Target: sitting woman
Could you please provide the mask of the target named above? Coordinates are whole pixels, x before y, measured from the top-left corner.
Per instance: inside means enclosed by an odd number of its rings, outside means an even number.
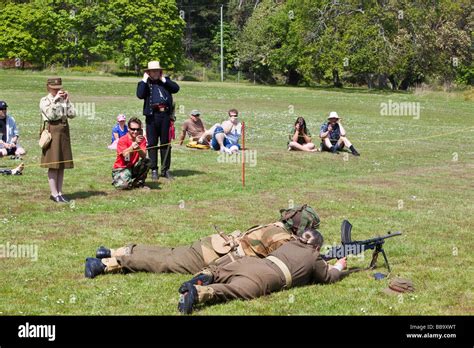
[[[112,128],[111,144],[107,147],[112,150],[116,150],[117,148],[118,139],[129,132],[126,123],[126,116],[123,114],[119,114],[117,117],[117,124]]]
[[[319,150],[315,146],[311,141],[311,134],[307,128],[306,123],[303,117],[298,117],[295,123],[294,127],[289,135],[288,150],[304,151],[311,152],[316,152]]]

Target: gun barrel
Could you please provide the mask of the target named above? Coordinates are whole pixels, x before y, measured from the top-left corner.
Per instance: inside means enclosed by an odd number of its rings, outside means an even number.
[[[338,258],[338,259],[346,256],[352,254],[356,255],[362,253],[366,250],[370,249],[374,249],[376,246],[384,243],[384,239],[385,239],[403,234],[398,231],[396,232],[387,234],[387,235],[374,238],[362,241],[352,241],[348,243],[339,245],[331,248],[328,253],[320,255],[324,259],[322,260],[328,261],[332,259]]]
[[[369,239],[362,241],[354,241],[351,243],[365,244],[369,244],[371,243],[383,241],[385,239],[403,234],[399,231],[396,232],[390,233],[384,236],[381,236]]]

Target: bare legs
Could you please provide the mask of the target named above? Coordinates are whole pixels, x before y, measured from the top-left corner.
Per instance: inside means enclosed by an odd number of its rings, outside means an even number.
[[[307,143],[303,145],[293,141],[292,140],[289,144],[289,148],[292,150],[300,151],[313,152],[317,152],[318,150],[313,143]]]
[[[54,169],[50,168],[48,171],[48,178],[51,194],[54,197],[58,197],[56,196],[62,195],[62,191],[64,176],[64,169]]]
[[[220,124],[216,123],[210,129],[206,130],[200,138],[199,141],[200,143],[209,142],[211,139],[213,135],[214,131],[217,126],[220,126]]]

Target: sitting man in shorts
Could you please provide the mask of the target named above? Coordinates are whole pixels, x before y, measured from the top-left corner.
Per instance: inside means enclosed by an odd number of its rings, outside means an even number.
[[[332,111],[328,118],[328,122],[322,124],[320,131],[320,137],[322,142],[321,147],[321,151],[328,151],[336,154],[338,150],[342,150],[345,146],[349,148],[354,156],[360,156],[360,155],[349,140],[347,139],[345,130],[341,123],[341,120],[336,111]]]
[[[147,188],[144,185],[150,165],[149,159],[146,158],[146,139],[143,135],[142,123],[140,119],[133,117],[128,122],[128,133],[120,138],[117,145],[117,157],[112,170],[113,185],[118,189],[129,189],[137,187]]]
[[[238,143],[241,136],[242,129],[242,125],[238,119],[238,111],[235,109],[228,110],[229,120],[224,121],[221,126],[216,126],[214,130],[213,136],[211,142],[211,146],[214,150],[229,153],[229,154],[236,153],[240,150],[240,146]]]
[[[8,106],[6,102],[0,100],[0,157],[10,156],[13,158],[19,158],[25,154],[25,150],[18,144],[19,131],[14,118],[10,115],[7,114],[7,108]]]

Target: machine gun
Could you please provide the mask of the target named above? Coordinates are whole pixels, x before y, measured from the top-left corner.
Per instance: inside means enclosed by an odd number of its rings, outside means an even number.
[[[379,253],[382,253],[389,272],[391,271],[387,256],[382,246],[387,238],[397,236],[403,234],[400,232],[389,232],[387,235],[361,241],[352,241],[351,234],[352,226],[348,220],[344,220],[341,225],[341,245],[336,246],[331,248],[328,253],[321,255],[323,260],[327,261],[335,258],[339,259],[351,254],[357,255],[362,253],[366,250],[371,249],[373,250],[372,259],[368,268],[368,269],[372,269],[376,267],[377,259]]]

